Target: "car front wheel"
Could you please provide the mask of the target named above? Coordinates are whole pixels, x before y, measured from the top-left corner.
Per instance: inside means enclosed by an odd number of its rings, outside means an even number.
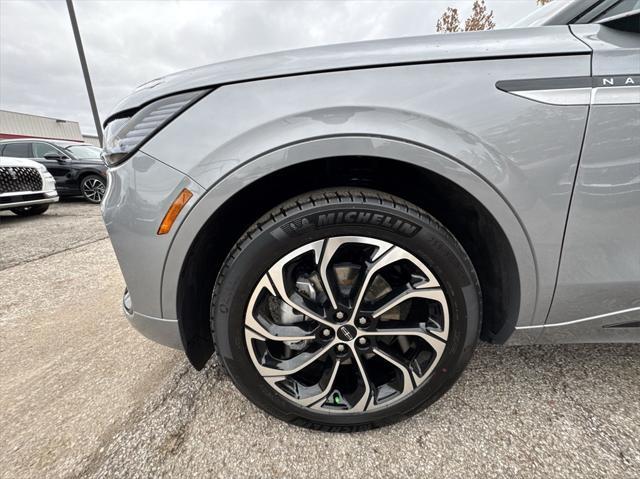
[[[251,227],[233,248],[219,274],[212,298],[212,331],[219,358],[238,388],[255,404],[278,418],[306,427],[331,431],[351,431],[381,426],[409,416],[431,404],[453,385],[471,357],[481,327],[480,290],[474,268],[460,244],[442,225],[424,211],[399,198],[371,190],[338,189],[310,193],[275,208]]]
[[[106,189],[106,181],[101,177],[97,175],[88,175],[82,179],[80,187],[81,187],[81,192],[85,199],[91,202],[97,204],[101,202],[104,196]]]

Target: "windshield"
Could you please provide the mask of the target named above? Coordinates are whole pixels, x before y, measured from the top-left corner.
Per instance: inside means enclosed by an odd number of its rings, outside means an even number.
[[[554,0],[535,10],[530,14],[519,20],[510,26],[510,28],[536,27],[539,26],[544,25],[547,20],[568,6],[571,2],[568,0]]]
[[[74,145],[66,148],[72,155],[78,159],[100,159],[101,149],[97,147],[88,145]]]

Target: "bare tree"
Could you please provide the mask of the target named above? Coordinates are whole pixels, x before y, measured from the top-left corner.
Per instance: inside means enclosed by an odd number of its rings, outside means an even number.
[[[553,0],[536,0],[537,4],[541,6],[546,5],[546,4],[551,2]]]
[[[457,8],[448,7],[446,11],[442,15],[438,21],[436,26],[437,32],[457,32],[461,31],[460,24],[460,20]]]
[[[475,0],[472,9],[472,14],[465,22],[465,31],[471,31],[490,30],[494,28],[495,24],[493,20],[493,11],[488,11],[484,0]]]
[[[468,31],[489,30],[494,28],[495,24],[493,20],[493,11],[488,11],[484,0],[475,0],[472,9],[472,15],[466,19],[464,26],[464,31]],[[436,26],[437,32],[458,32],[463,31],[458,12],[456,8],[449,7],[443,14],[438,21]]]

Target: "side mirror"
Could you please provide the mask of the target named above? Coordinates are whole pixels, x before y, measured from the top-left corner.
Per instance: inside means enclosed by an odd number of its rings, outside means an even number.
[[[51,160],[55,160],[59,162],[60,163],[64,163],[68,162],[68,157],[64,156],[60,154],[51,152],[44,155],[44,159]]]

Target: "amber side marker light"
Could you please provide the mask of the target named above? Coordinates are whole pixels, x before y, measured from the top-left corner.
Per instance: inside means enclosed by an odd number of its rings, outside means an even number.
[[[182,209],[193,195],[188,189],[184,188],[170,206],[165,215],[157,232],[158,235],[162,235],[168,233]]]

